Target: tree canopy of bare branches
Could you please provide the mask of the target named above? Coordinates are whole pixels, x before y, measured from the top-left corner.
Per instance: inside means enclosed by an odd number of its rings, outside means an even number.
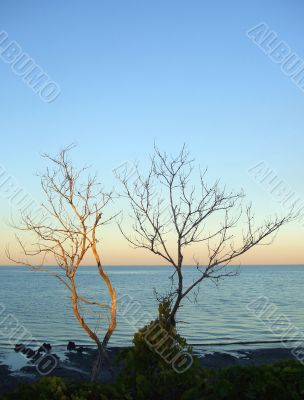
[[[206,171],[200,171],[196,184],[192,180],[195,165],[185,146],[175,158],[155,148],[147,174],[142,174],[137,166],[131,178],[127,170],[119,174],[118,178],[123,186],[122,196],[128,200],[131,210],[130,216],[132,220],[132,232],[126,231],[120,222],[119,227],[123,235],[133,247],[148,250],[173,266],[172,285],[166,297],[171,299],[172,307],[169,322],[175,326],[176,322],[176,314],[183,300],[194,288],[198,289],[201,282],[207,278],[217,281],[222,278],[236,274],[236,270],[227,266],[257,245],[269,244],[268,239],[272,239],[278,229],[292,219],[292,214],[282,217],[275,216],[264,221],[260,226],[256,225],[251,205],[243,206],[244,193],[229,191],[217,181],[212,184],[208,184],[206,178]],[[199,252],[199,257],[192,255],[198,273],[196,278],[188,287],[184,281],[184,264],[185,252],[190,250],[193,245]]]
[[[59,279],[69,291],[71,296],[73,311],[81,326],[98,347],[99,354],[92,373],[92,380],[96,379],[100,372],[104,351],[116,326],[116,290],[112,287],[109,277],[105,272],[99,255],[97,233],[102,226],[110,222],[113,216],[106,217],[104,212],[112,199],[112,192],[106,193],[98,182],[97,177],[88,175],[87,168],[75,169],[67,156],[73,146],[69,146],[61,151],[58,156],[54,157],[47,155],[43,155],[51,165],[41,176],[41,184],[46,200],[39,213],[22,213],[20,222],[15,227],[22,232],[31,233],[34,238],[33,244],[28,246],[19,235],[17,239],[21,247],[23,254],[27,259],[36,255],[40,260],[38,265],[23,259],[18,260],[11,255],[9,250],[7,254],[10,259],[18,263],[29,266],[34,269],[45,271]],[[77,272],[85,257],[91,251],[98,269],[99,276],[106,285],[110,301],[103,302],[90,300],[80,295],[75,280]],[[93,307],[94,312],[97,316],[106,315],[108,322],[103,340],[99,336],[96,328],[91,328],[85,319],[84,312],[84,305]],[[55,262],[62,272],[56,272],[45,266],[46,260]]]

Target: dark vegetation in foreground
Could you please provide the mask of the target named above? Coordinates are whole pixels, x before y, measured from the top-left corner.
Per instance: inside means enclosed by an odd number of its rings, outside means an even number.
[[[304,366],[297,361],[290,361],[273,364],[275,365],[269,366],[229,367],[218,372],[202,368],[195,363],[188,371],[182,374],[178,374],[171,368],[155,369],[151,367],[140,371],[136,371],[136,365],[134,365],[134,374],[124,373],[120,375],[116,382],[111,384],[97,384],[83,383],[65,384],[61,378],[55,377],[45,377],[32,384],[22,385],[13,392],[2,397],[3,400],[17,399],[22,400],[31,400],[36,399],[45,400],[49,399],[54,400],[145,400],[159,399],[164,400],[214,400],[218,399],[241,400],[266,399],[272,400],[288,399],[293,400],[304,399]]]

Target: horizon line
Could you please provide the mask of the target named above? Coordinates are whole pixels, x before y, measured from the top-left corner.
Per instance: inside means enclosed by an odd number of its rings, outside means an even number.
[[[299,263],[289,263],[291,264],[283,263],[266,263],[268,264],[261,263],[253,264],[249,263],[251,264],[233,264],[227,265],[227,267],[231,266],[232,267],[239,267],[262,266],[266,266],[264,267],[271,266],[304,266],[304,262],[303,264]],[[105,264],[102,266],[107,267],[174,267],[173,265],[169,264]],[[40,268],[35,266],[31,267],[27,265],[15,264],[0,264],[0,268],[3,267],[25,267],[30,269],[35,268]],[[80,267],[93,267],[96,265],[94,264],[84,264],[79,266]],[[55,264],[50,264],[41,266],[42,267],[57,267],[57,265]],[[182,266],[185,267],[196,267],[196,265],[192,264],[186,264]],[[208,265],[201,265],[201,267],[205,267]]]

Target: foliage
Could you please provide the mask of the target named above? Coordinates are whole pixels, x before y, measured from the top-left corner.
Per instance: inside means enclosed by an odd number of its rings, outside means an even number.
[[[34,399],[46,400],[50,399],[59,400],[68,400],[69,398],[66,384],[60,378],[56,377],[43,377],[38,381],[31,384],[24,384],[20,385],[16,391],[12,393],[5,396],[4,398],[7,399],[31,400]]]
[[[69,385],[65,384],[59,377],[45,377],[32,384],[21,385],[12,393],[5,395],[1,400],[31,400],[35,399],[44,400],[145,400],[153,399],[170,400],[299,400],[304,398],[304,366],[296,361],[285,361],[273,365],[261,366],[231,367],[223,369],[217,373],[201,368],[195,362],[192,368],[183,374],[177,374],[173,369],[165,368],[153,373],[148,363],[145,369],[136,372],[131,380],[129,375],[122,377],[113,384],[98,384],[80,383]],[[135,385],[130,389],[122,382]]]
[[[214,394],[212,399],[226,400],[251,400],[255,399],[272,400],[283,400],[287,399],[294,400],[299,400],[304,398],[304,366],[294,361],[286,361],[271,365],[267,365],[256,367],[252,366],[244,367],[237,367],[224,369],[219,372],[214,389]]]
[[[35,399],[44,400],[132,400],[129,396],[125,396],[120,389],[116,388],[116,385],[108,385],[88,383],[79,383],[70,385],[66,385],[61,378],[55,377],[44,377],[32,384],[25,384],[21,385],[13,392],[8,394],[1,398],[3,400],[31,400]]]
[[[200,368],[198,359],[192,355],[192,351],[184,338],[177,333],[176,328],[167,321],[171,311],[170,307],[171,305],[170,300],[166,299],[159,304],[159,315],[157,319],[151,322],[137,332],[134,336],[133,342],[134,346],[121,352],[119,359],[124,366],[118,379],[119,383],[129,390],[133,397],[140,400],[167,399],[178,399],[186,390],[194,385],[206,390],[206,383],[211,372],[206,371]],[[193,362],[190,368],[182,373],[178,373],[173,367],[175,358],[183,351],[187,351],[193,358]]]

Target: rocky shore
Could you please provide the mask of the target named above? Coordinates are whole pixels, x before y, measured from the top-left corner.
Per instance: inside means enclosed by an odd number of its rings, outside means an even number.
[[[202,366],[208,368],[219,369],[231,366],[237,366],[271,364],[277,361],[295,359],[290,350],[285,348],[268,348],[264,349],[242,349],[231,352],[217,351],[213,352],[207,351],[203,351],[197,352]],[[61,377],[68,382],[75,381],[88,381],[90,378],[90,374],[92,366],[97,354],[96,350],[89,348],[83,348],[81,352],[73,351],[63,351],[57,353],[58,364],[51,374]],[[31,382],[40,378],[41,374],[38,371],[37,366],[30,361],[26,361],[24,366],[18,369],[13,369],[7,362],[2,353],[0,360],[0,393],[8,391],[14,388],[20,383]],[[116,356],[121,349],[117,347],[110,347],[107,352],[110,365],[105,365],[103,371],[100,381],[107,382],[113,380],[119,371],[120,366],[115,361]],[[15,356],[23,357],[22,353]]]

